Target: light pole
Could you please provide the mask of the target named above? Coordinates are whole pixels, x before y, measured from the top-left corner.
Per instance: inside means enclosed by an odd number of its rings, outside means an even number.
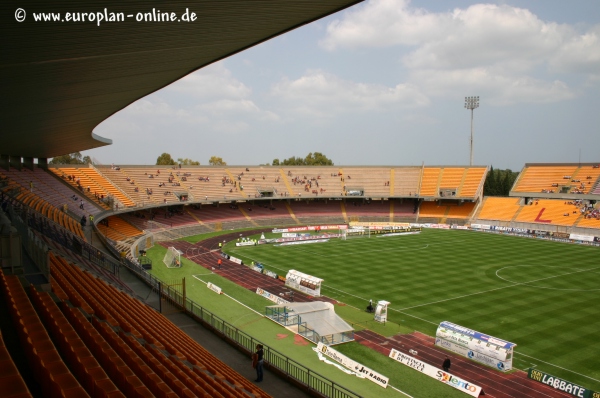
[[[465,106],[464,104],[465,109],[470,109],[471,111],[471,126],[470,147],[470,166],[474,165],[473,164],[473,113],[474,109],[478,108],[479,106],[479,96],[473,96],[471,97],[465,97]]]

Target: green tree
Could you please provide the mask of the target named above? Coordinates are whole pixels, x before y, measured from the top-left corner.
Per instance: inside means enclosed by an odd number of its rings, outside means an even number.
[[[518,172],[514,172],[509,169],[504,170],[498,169],[494,169],[492,165],[484,183],[484,195],[489,196],[508,196],[515,181],[518,176]]]
[[[172,158],[170,154],[166,153],[163,153],[157,158],[156,165],[175,165],[175,161]]]
[[[223,161],[223,160],[221,157],[213,156],[209,159],[209,165],[216,166],[225,166],[227,163]]]
[[[494,169],[492,165],[486,176],[486,178],[484,184],[484,195],[486,196],[495,196],[493,195],[492,195],[493,187],[492,188],[493,183],[493,179]]]
[[[297,157],[293,156],[287,159],[285,159],[279,164],[284,165],[295,165],[318,166],[331,166],[335,164],[322,153],[318,152],[312,153],[311,151],[305,158]],[[275,159],[274,162],[277,161],[279,162],[279,159]]]
[[[319,152],[315,152],[314,154],[310,153],[306,156],[305,160],[305,164],[307,165],[314,166],[332,166],[333,164],[332,160],[326,157],[326,156]]]
[[[48,163],[52,164],[94,164],[89,156],[82,157],[81,152],[76,152],[74,153],[68,154],[55,157]]]
[[[273,160],[272,163],[273,166],[277,166],[280,165],[280,162],[278,158],[277,158]]]
[[[184,158],[178,158],[177,161],[180,164],[186,166],[195,166],[200,165],[200,163],[199,161],[195,161],[187,158],[183,159]]]

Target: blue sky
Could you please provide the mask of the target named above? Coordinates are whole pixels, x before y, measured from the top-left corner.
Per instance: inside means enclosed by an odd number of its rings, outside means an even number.
[[[130,105],[96,127],[95,133],[114,140],[111,146],[83,152],[106,164],[154,164],[158,155],[166,151],[176,158],[192,158],[207,166],[210,156],[220,156],[230,165],[255,165],[317,151],[326,154],[337,165],[468,165],[469,159],[470,112],[464,108],[464,96],[480,95],[480,107],[475,110],[474,164],[519,170],[528,162],[600,162],[600,2],[595,0],[570,2],[549,0],[505,1],[498,2],[370,0],[278,37],[187,76],[177,82]]]

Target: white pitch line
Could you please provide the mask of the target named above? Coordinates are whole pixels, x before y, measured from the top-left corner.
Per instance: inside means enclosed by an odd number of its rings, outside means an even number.
[[[476,295],[517,286],[527,286],[532,283],[568,275],[595,270],[600,268],[599,266],[595,268],[587,269],[575,271],[563,274],[542,278],[535,280],[519,283],[510,282],[513,284],[493,289],[477,292],[455,297],[436,301],[399,309],[396,311],[402,311],[406,310],[439,303]],[[498,276],[501,279],[505,281],[509,281]]]
[[[521,352],[516,352],[520,355],[522,355],[544,363],[552,366],[578,375],[589,379],[598,382],[600,382],[600,380],[596,379],[580,373],[571,370],[545,361],[539,359],[528,355]]]
[[[262,318],[266,317],[265,316],[252,308],[243,303],[229,295],[223,292],[221,292],[221,294],[236,302],[241,305],[257,314]],[[208,282],[204,281],[196,276],[197,275],[192,275],[193,277],[202,282],[206,284],[208,284]]]
[[[414,398],[414,397],[399,389],[391,385],[388,386],[393,389],[410,398]]]
[[[436,325],[440,323],[438,323],[432,322],[427,320],[408,313],[402,312],[399,310],[388,307],[389,310],[392,310],[403,314],[420,320],[428,323]],[[325,287],[329,288],[333,290],[336,290],[345,294],[367,301],[368,300],[364,298],[350,293],[348,293],[342,290],[327,286],[328,285],[322,285]]]

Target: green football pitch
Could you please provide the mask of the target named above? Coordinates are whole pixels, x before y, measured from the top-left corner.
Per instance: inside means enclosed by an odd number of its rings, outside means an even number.
[[[547,372],[595,390],[600,390],[600,249],[593,247],[467,231],[425,229],[421,234],[389,237],[350,238],[346,241],[335,239],[325,243],[286,246],[266,245],[243,247],[226,246],[226,251],[243,259],[262,263],[267,268],[283,276],[290,268],[324,279],[321,294],[358,308],[365,308],[369,299],[390,301],[389,321],[433,336],[439,322],[447,320],[517,344],[514,365],[522,370],[534,366]]]

